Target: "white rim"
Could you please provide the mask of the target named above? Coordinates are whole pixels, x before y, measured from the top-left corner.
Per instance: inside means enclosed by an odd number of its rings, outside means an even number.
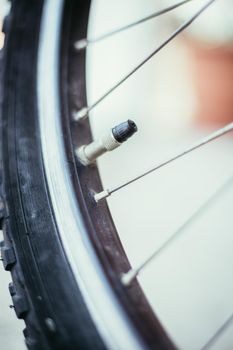
[[[39,116],[42,144],[42,150],[46,177],[47,181],[55,218],[66,254],[73,272],[92,318],[104,342],[109,349],[135,350],[143,348],[137,335],[127,320],[125,313],[112,291],[103,272],[88,238],[86,235],[82,219],[74,197],[72,186],[66,165],[60,120],[58,81],[58,65],[59,37],[63,5],[63,0],[49,0],[45,1],[42,20],[38,64],[38,92]]]

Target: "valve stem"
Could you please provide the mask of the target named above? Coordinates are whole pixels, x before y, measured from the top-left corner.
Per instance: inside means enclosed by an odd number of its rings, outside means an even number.
[[[129,138],[137,131],[137,127],[135,123],[131,120],[127,120],[127,121],[120,124],[111,129],[109,132],[98,139],[87,145],[82,146],[76,150],[76,154],[80,162],[84,165],[89,165],[95,162],[97,158],[107,152],[115,149],[118,147]]]

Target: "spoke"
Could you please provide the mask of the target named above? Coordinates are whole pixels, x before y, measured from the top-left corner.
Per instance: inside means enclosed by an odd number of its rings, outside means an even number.
[[[211,349],[211,348],[223,334],[227,329],[227,328],[233,324],[233,313],[224,323],[217,331],[209,340],[201,349],[202,350],[207,350]]]
[[[166,249],[178,239],[179,239],[181,235],[185,233],[187,228],[196,220],[197,220],[200,215],[203,215],[204,211],[208,210],[208,209],[220,196],[224,194],[229,187],[233,185],[233,175],[228,181],[227,181],[200,207],[185,223],[181,225],[179,229],[169,238],[157,249],[138,266],[130,270],[122,275],[121,281],[124,286],[129,286],[131,283],[145,267],[157,257]]]
[[[117,83],[112,87],[105,93],[95,102],[92,105],[83,107],[81,110],[73,114],[73,118],[77,121],[86,117],[87,117],[88,113],[101,103],[104,99],[108,96],[120,86],[127,80],[143,66],[162,49],[170,42],[179,34],[183,31],[189,26],[190,26],[193,21],[201,15],[210,5],[216,1],[217,0],[209,0],[206,4],[199,9],[191,18],[186,21],[179,27],[161,44],[148,56],[142,61],[133,69]]]
[[[93,39],[89,39],[85,38],[80,40],[75,43],[75,47],[77,50],[81,50],[86,49],[88,45],[96,43],[106,39],[126,30],[150,20],[167,13],[189,2],[195,0],[185,0],[178,2],[175,4],[153,13],[148,16],[145,17],[126,25],[111,31],[98,37]]]
[[[188,147],[184,150],[170,157],[164,161],[153,167],[149,170],[123,183],[119,185],[118,185],[111,189],[107,189],[99,193],[96,193],[94,196],[95,201],[97,202],[108,197],[112,194],[140,179],[165,166],[184,156],[193,151],[201,147],[218,138],[219,138],[233,130],[233,122],[205,137],[194,144]]]

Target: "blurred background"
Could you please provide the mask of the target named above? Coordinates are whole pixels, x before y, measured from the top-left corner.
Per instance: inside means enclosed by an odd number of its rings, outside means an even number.
[[[108,203],[124,247],[133,267],[138,266],[176,232],[181,232],[180,237],[147,266],[141,273],[138,278],[153,308],[170,335],[180,349],[194,350],[201,349],[232,313],[233,309],[232,249],[233,239],[232,233],[233,223],[231,212],[233,196],[232,180],[226,189],[189,223],[184,225],[233,175],[232,148],[232,133],[214,142],[125,188],[109,197]],[[114,152],[99,159],[98,163],[104,187],[110,189],[147,170],[221,126],[233,121],[233,80],[232,1],[219,0],[212,4],[189,28],[170,43],[90,113],[93,132],[96,138],[114,125],[128,118],[133,119],[138,126],[138,133],[127,143]],[[87,52],[87,91],[90,105],[143,60],[178,27],[207,2],[203,0],[193,0],[168,14],[153,19],[109,39],[90,46]],[[96,38],[102,34],[149,15],[157,10],[176,3],[176,1],[135,0],[103,1],[93,2],[88,38]],[[231,350],[233,342],[233,327],[229,327],[213,349]]]
[[[102,157],[98,162],[104,186],[110,188],[136,175],[217,128],[233,121],[233,0],[217,0],[191,27],[178,37],[91,113],[90,117],[95,138],[119,122],[129,118],[136,121],[139,131],[133,140],[110,156]],[[140,276],[139,280],[151,304],[177,345],[184,350],[200,349],[233,311],[232,246],[233,242],[232,231],[233,224],[231,211],[232,207],[233,185],[187,229],[182,239],[147,267]],[[233,175],[232,148],[233,139],[231,135],[223,138],[151,176],[123,190],[108,200],[122,241],[133,266],[138,265],[178,229]],[[93,102],[158,46],[167,36],[193,14],[206,0],[194,0],[169,14],[156,18],[105,41],[91,46],[87,51],[87,89],[89,104]],[[173,4],[178,0],[93,0],[88,37],[93,38]],[[0,345],[7,350],[24,349],[22,333],[23,324],[15,318],[14,310],[8,308],[11,303],[7,287],[10,277],[0,265]],[[229,328],[214,349],[231,350],[233,342],[233,326]],[[8,4],[0,0],[1,19],[8,9]],[[3,45],[4,35],[0,36],[0,45]]]

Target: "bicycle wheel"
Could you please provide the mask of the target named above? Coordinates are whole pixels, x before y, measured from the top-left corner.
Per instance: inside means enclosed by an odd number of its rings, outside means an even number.
[[[90,198],[89,190],[95,183],[97,188],[101,189],[97,169],[76,168],[70,132],[69,120],[70,96],[66,94],[67,85],[74,84],[72,94],[75,94],[75,101],[82,103],[85,98],[84,86],[77,91],[77,84],[84,84],[84,55],[78,61],[78,70],[75,74],[77,80],[72,78],[77,61],[72,63],[73,49],[70,43],[85,35],[89,8],[89,2],[82,3],[68,2],[63,9],[63,2],[34,2],[30,4],[25,1],[12,4],[11,14],[5,23],[6,41],[4,52],[4,73],[3,84],[4,92],[2,112],[3,122],[3,148],[5,210],[3,219],[4,243],[2,250],[4,268],[12,272],[13,284],[9,286],[17,316],[24,319],[27,326],[25,332],[26,342],[29,348],[52,349],[93,348],[115,347],[117,343],[123,342],[120,347],[137,348],[142,340],[135,335],[134,327],[111,289],[88,241],[91,236],[104,263],[105,269],[119,296],[134,316],[136,324],[140,315],[148,312],[149,308],[139,288],[134,291],[134,298],[142,301],[142,309],[134,311],[127,295],[119,284],[116,272],[129,267],[106,206],[102,204],[98,209],[94,208]],[[64,183],[55,184],[53,179],[44,172],[50,161],[45,154],[45,147],[53,147],[65,141],[69,167],[63,172],[64,163],[57,163],[58,168],[54,174],[60,174]],[[58,119],[53,127],[55,132],[56,142],[50,134],[48,141],[44,128],[50,130],[47,107],[56,109],[52,112],[58,118],[62,107],[64,141],[57,138],[61,128]],[[62,53],[61,61],[62,105],[60,105],[58,89],[59,85],[57,73],[59,68],[58,56],[59,32],[62,37]],[[149,316],[156,325],[160,336],[149,336],[149,342],[161,344],[169,343],[151,312]],[[77,142],[90,139],[89,126],[86,122]],[[47,86],[54,95],[46,104],[44,92]],[[65,184],[69,188],[63,188],[64,194],[70,194],[66,199],[58,193]],[[100,233],[106,241],[103,248],[98,238]],[[75,188],[79,204],[74,203],[73,187]],[[50,18],[51,10],[54,14],[54,24],[50,27]],[[63,158],[58,161],[64,162],[64,148],[57,152]],[[56,200],[64,205],[63,209],[54,206]],[[57,187],[53,193],[47,188],[51,185]],[[49,69],[49,83],[44,81]],[[69,181],[70,176],[74,177],[74,184]],[[145,334],[149,333],[146,328],[142,327]],[[99,314],[107,308],[107,313]],[[52,37],[48,42],[49,31]],[[48,46],[51,39],[54,45]],[[77,22],[77,14],[81,17]],[[54,170],[56,166],[53,158]]]
[[[87,37],[87,26],[90,8],[90,1],[35,1],[30,3],[26,1],[13,2],[11,12],[5,23],[6,40],[3,60],[4,74],[3,79],[2,124],[3,186],[2,195],[4,206],[2,213],[2,225],[4,233],[2,252],[4,268],[11,271],[13,282],[9,287],[17,317],[24,319],[26,324],[25,337],[29,349],[164,349],[176,349],[152,310],[138,282],[134,279],[128,289],[123,285],[120,276],[131,267],[120,240],[106,202],[95,203],[93,195],[103,190],[97,166],[83,166],[74,153],[77,148],[92,141],[91,127],[88,118],[77,123],[73,119],[73,110],[80,110],[87,105],[86,90],[86,53],[75,49],[73,44]]]

